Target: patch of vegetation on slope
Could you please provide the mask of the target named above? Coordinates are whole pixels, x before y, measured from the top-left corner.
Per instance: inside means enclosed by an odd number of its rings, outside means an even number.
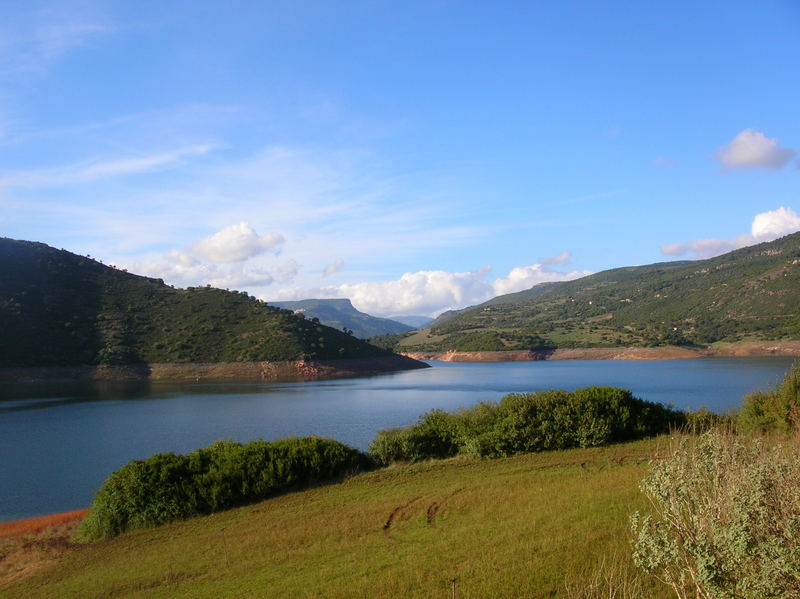
[[[800,339],[800,232],[772,242],[759,244],[706,260],[669,262],[609,270],[568,282],[546,283],[518,293],[502,296],[435,321],[431,329],[399,340],[396,347],[402,351],[431,351],[455,349],[465,336],[472,336],[476,350],[520,349],[678,345],[703,345],[721,342]],[[528,347],[519,339],[526,336],[536,341]]]
[[[641,487],[650,500],[653,513],[632,515],[632,526],[635,538],[633,558],[636,564],[670,586],[678,598],[723,598],[759,599],[766,598],[794,599],[800,587],[800,539],[797,532],[800,515],[800,441],[797,436],[769,438],[712,430],[703,435],[674,437],[668,458],[654,462]]]
[[[498,403],[483,402],[471,408],[450,412],[434,410],[422,416],[416,424],[408,427],[381,430],[370,446],[370,451],[378,462],[388,464],[398,461],[416,461],[446,458],[461,454],[485,457],[507,457],[515,454],[604,445],[667,433],[686,424],[687,413],[636,398],[626,389],[594,386],[572,391],[554,390],[504,396]]]
[[[0,327],[7,342],[0,345],[0,367],[151,363],[278,361],[312,358],[325,359],[371,357],[389,354],[345,333],[308,320],[287,310],[271,307],[245,293],[205,287],[174,289],[160,280],[134,275],[102,264],[98,261],[39,243],[0,238]]]
[[[414,327],[389,319],[376,317],[356,310],[349,299],[305,299],[307,300],[272,302],[268,305],[290,310],[296,313],[301,313],[307,318],[316,319],[323,324],[337,329],[351,332],[355,336],[361,339],[365,339],[376,336],[402,333],[411,331]]]
[[[227,441],[220,441],[185,455],[170,453],[157,454],[146,460],[134,460],[107,478],[94,498],[89,514],[81,526],[80,533],[84,540],[102,540],[116,536],[130,529],[156,526],[172,521],[215,512],[265,499],[283,492],[373,468],[375,463],[366,455],[337,441],[315,437],[304,437],[272,441],[254,441],[244,444]]]

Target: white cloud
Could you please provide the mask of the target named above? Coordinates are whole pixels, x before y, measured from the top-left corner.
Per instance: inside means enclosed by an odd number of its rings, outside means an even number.
[[[472,272],[454,273],[443,271],[421,271],[403,274],[399,279],[379,282],[366,282],[311,289],[284,289],[269,299],[303,299],[311,297],[341,298],[348,297],[356,308],[369,314],[382,316],[383,315],[402,313],[435,315],[447,309],[458,308],[488,300],[492,294],[492,287],[485,279],[491,267],[486,267]]]
[[[340,258],[331,263],[325,266],[323,270],[323,277],[329,276],[338,272],[342,269],[344,265],[344,261]]]
[[[279,253],[281,246],[285,240],[281,234],[271,233],[261,236],[246,221],[227,227],[209,237],[203,239],[190,246],[190,252],[215,263],[225,263],[242,262],[266,252]]]
[[[123,159],[103,161],[92,161],[64,167],[47,168],[17,172],[0,176],[0,187],[55,187],[89,182],[121,176],[151,172],[160,169],[171,167],[180,164],[186,156],[206,154],[213,146],[205,144],[181,148],[173,151]]]
[[[488,277],[491,270],[489,266],[470,272],[455,273],[444,271],[421,271],[403,274],[399,279],[387,281],[358,283],[316,288],[294,288],[282,289],[263,299],[270,301],[312,298],[349,298],[356,308],[369,314],[380,316],[395,314],[414,314],[435,316],[446,310],[462,308],[481,303],[497,295],[523,290],[541,282],[569,280],[590,274],[590,271],[576,271],[569,273],[562,273],[550,270],[543,264],[535,264],[530,266],[513,268],[508,276],[489,281]]]
[[[796,232],[800,230],[800,216],[790,208],[782,206],[777,209],[757,214],[752,221],[750,234],[744,234],[728,240],[710,238],[691,241],[665,244],[660,246],[661,253],[668,256],[687,256],[698,259],[708,258],[754,244],[773,240],[779,237]]]
[[[292,259],[280,265],[244,264],[244,262],[268,252],[278,254],[284,240],[282,235],[274,233],[261,236],[246,221],[225,228],[214,234],[193,244],[185,249],[173,249],[159,256],[146,260],[135,261],[125,266],[129,271],[147,276],[164,279],[167,283],[182,287],[187,286],[210,285],[223,288],[262,287],[271,285],[275,281],[286,283],[291,282],[299,272],[299,264]]]
[[[751,226],[751,233],[753,237],[761,240],[774,239],[800,230],[800,216],[791,209],[783,206],[778,209],[758,214],[754,219]]]
[[[181,287],[210,285],[214,287],[240,289],[245,287],[270,285],[275,279],[271,271],[254,267],[246,267],[240,264],[232,265],[221,265],[204,263],[179,250],[172,250],[159,259],[138,262],[128,265],[124,265],[129,271],[146,276],[163,279],[166,283]]]
[[[495,295],[501,295],[511,293],[528,289],[537,284],[545,282],[562,281],[570,280],[591,274],[591,271],[575,271],[568,273],[560,273],[549,270],[546,265],[537,263],[528,266],[516,267],[511,271],[507,277],[496,279],[492,284]]]
[[[763,168],[769,168],[775,170],[780,170],[798,154],[794,149],[780,147],[776,138],[768,138],[761,132],[750,129],[746,129],[738,134],[730,143],[718,149],[717,158],[722,163],[726,170],[736,169]]]

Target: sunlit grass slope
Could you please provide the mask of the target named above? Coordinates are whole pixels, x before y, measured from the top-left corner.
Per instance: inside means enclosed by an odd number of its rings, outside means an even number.
[[[451,579],[455,577],[458,598],[564,597],[565,582],[582,576],[608,556],[630,556],[628,514],[647,508],[637,485],[647,471],[646,461],[666,444],[658,439],[600,448],[542,453],[495,460],[457,459],[394,467],[354,477],[341,483],[278,497],[252,506],[124,535],[113,540],[71,549],[56,566],[0,591],[2,597],[227,597],[385,597],[424,598],[453,596]],[[651,589],[648,597],[669,597],[665,591]]]

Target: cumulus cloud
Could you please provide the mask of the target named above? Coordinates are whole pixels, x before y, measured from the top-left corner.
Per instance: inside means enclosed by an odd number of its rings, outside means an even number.
[[[221,265],[204,263],[185,252],[180,250],[172,250],[160,258],[148,261],[140,261],[126,266],[127,270],[146,276],[163,279],[168,283],[181,287],[209,285],[220,288],[241,288],[251,286],[263,286],[270,285],[275,278],[270,270],[244,266],[239,264],[233,265]]]
[[[212,264],[203,262],[180,250],[172,250],[161,257],[151,260],[145,260],[123,265],[129,271],[145,276],[162,279],[169,284],[181,287],[210,285],[214,287],[240,290],[250,287],[264,287],[276,283],[290,283],[298,273],[298,264],[291,260],[284,264],[266,267],[237,264]]]
[[[279,253],[284,240],[283,236],[277,233],[271,233],[261,236],[246,221],[227,227],[212,235],[197,242],[190,247],[190,252],[214,263],[227,263],[242,262],[266,252]]]
[[[728,240],[710,238],[691,241],[665,244],[660,246],[661,254],[677,257],[684,256],[700,259],[711,257],[754,244],[773,240],[800,230],[800,216],[790,208],[782,206],[777,209],[757,214],[752,221],[750,234],[744,234]]]
[[[780,170],[799,153],[793,149],[780,147],[776,138],[768,138],[761,132],[749,128],[739,133],[729,144],[718,148],[717,157],[726,170],[738,169],[765,168]]]
[[[349,297],[357,308],[368,313],[382,315],[393,313],[407,313],[433,315],[445,310],[458,308],[475,303],[479,303],[491,297],[491,287],[485,280],[490,269],[486,267],[472,272],[454,273],[443,271],[423,271],[403,274],[398,280],[382,282],[368,282],[340,285],[338,290],[345,297]]]
[[[546,265],[537,263],[527,266],[513,268],[507,277],[497,279],[491,284],[495,295],[501,295],[511,293],[528,289],[537,284],[545,282],[564,281],[578,278],[591,274],[591,271],[575,271],[568,273],[561,273],[550,270]]]
[[[592,273],[585,271],[563,273],[552,271],[544,264],[535,264],[530,266],[513,268],[508,276],[489,281],[490,266],[467,272],[454,273],[440,270],[405,273],[398,279],[387,281],[358,283],[309,289],[297,288],[282,289],[266,300],[306,299],[310,297],[331,298],[349,298],[357,309],[378,316],[387,316],[393,314],[414,314],[435,316],[446,310],[462,308],[481,303],[497,295],[526,289],[540,282],[569,280]]]
[[[341,259],[336,259],[333,263],[326,265],[323,270],[323,277],[329,276],[338,272],[342,269],[344,265],[344,261]]]
[[[757,214],[754,219],[751,226],[751,235],[755,238],[764,240],[777,238],[800,230],[800,216],[791,209],[783,206],[775,210]]]
[[[185,249],[173,249],[151,260],[141,260],[124,266],[130,271],[147,276],[164,279],[168,283],[180,286],[209,285],[224,288],[262,287],[270,285],[275,281],[282,283],[291,282],[299,272],[299,264],[293,259],[279,265],[266,266],[259,264],[244,264],[247,260],[268,252],[278,254],[284,239],[278,232],[260,236],[249,223],[244,222],[224,228],[212,235],[197,242]]]

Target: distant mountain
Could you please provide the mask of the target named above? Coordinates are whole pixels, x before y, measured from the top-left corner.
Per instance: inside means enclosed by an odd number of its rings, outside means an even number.
[[[404,351],[446,350],[479,351],[567,347],[597,347],[708,344],[716,342],[800,340],[800,232],[777,240],[744,248],[708,260],[667,262],[609,270],[568,282],[543,283],[521,292],[500,296],[477,306],[440,315],[427,331],[397,339],[397,349]]]
[[[95,260],[39,243],[0,238],[0,329],[3,341],[0,345],[0,367],[112,364],[212,362],[281,361],[309,358],[329,359],[385,356],[387,352],[357,339],[350,335],[266,304],[242,292],[231,292],[208,287],[175,289],[158,280],[135,275],[106,266]]]
[[[429,325],[435,319],[425,316],[418,316],[411,315],[407,316],[396,316],[392,317],[392,320],[396,321],[409,326],[415,329],[420,329]]]
[[[402,333],[412,331],[415,327],[393,320],[375,317],[359,311],[355,309],[349,299],[305,299],[307,300],[269,302],[269,305],[290,310],[296,313],[301,313],[307,318],[318,318],[321,323],[340,330],[348,329],[357,337],[361,339],[382,335]]]

